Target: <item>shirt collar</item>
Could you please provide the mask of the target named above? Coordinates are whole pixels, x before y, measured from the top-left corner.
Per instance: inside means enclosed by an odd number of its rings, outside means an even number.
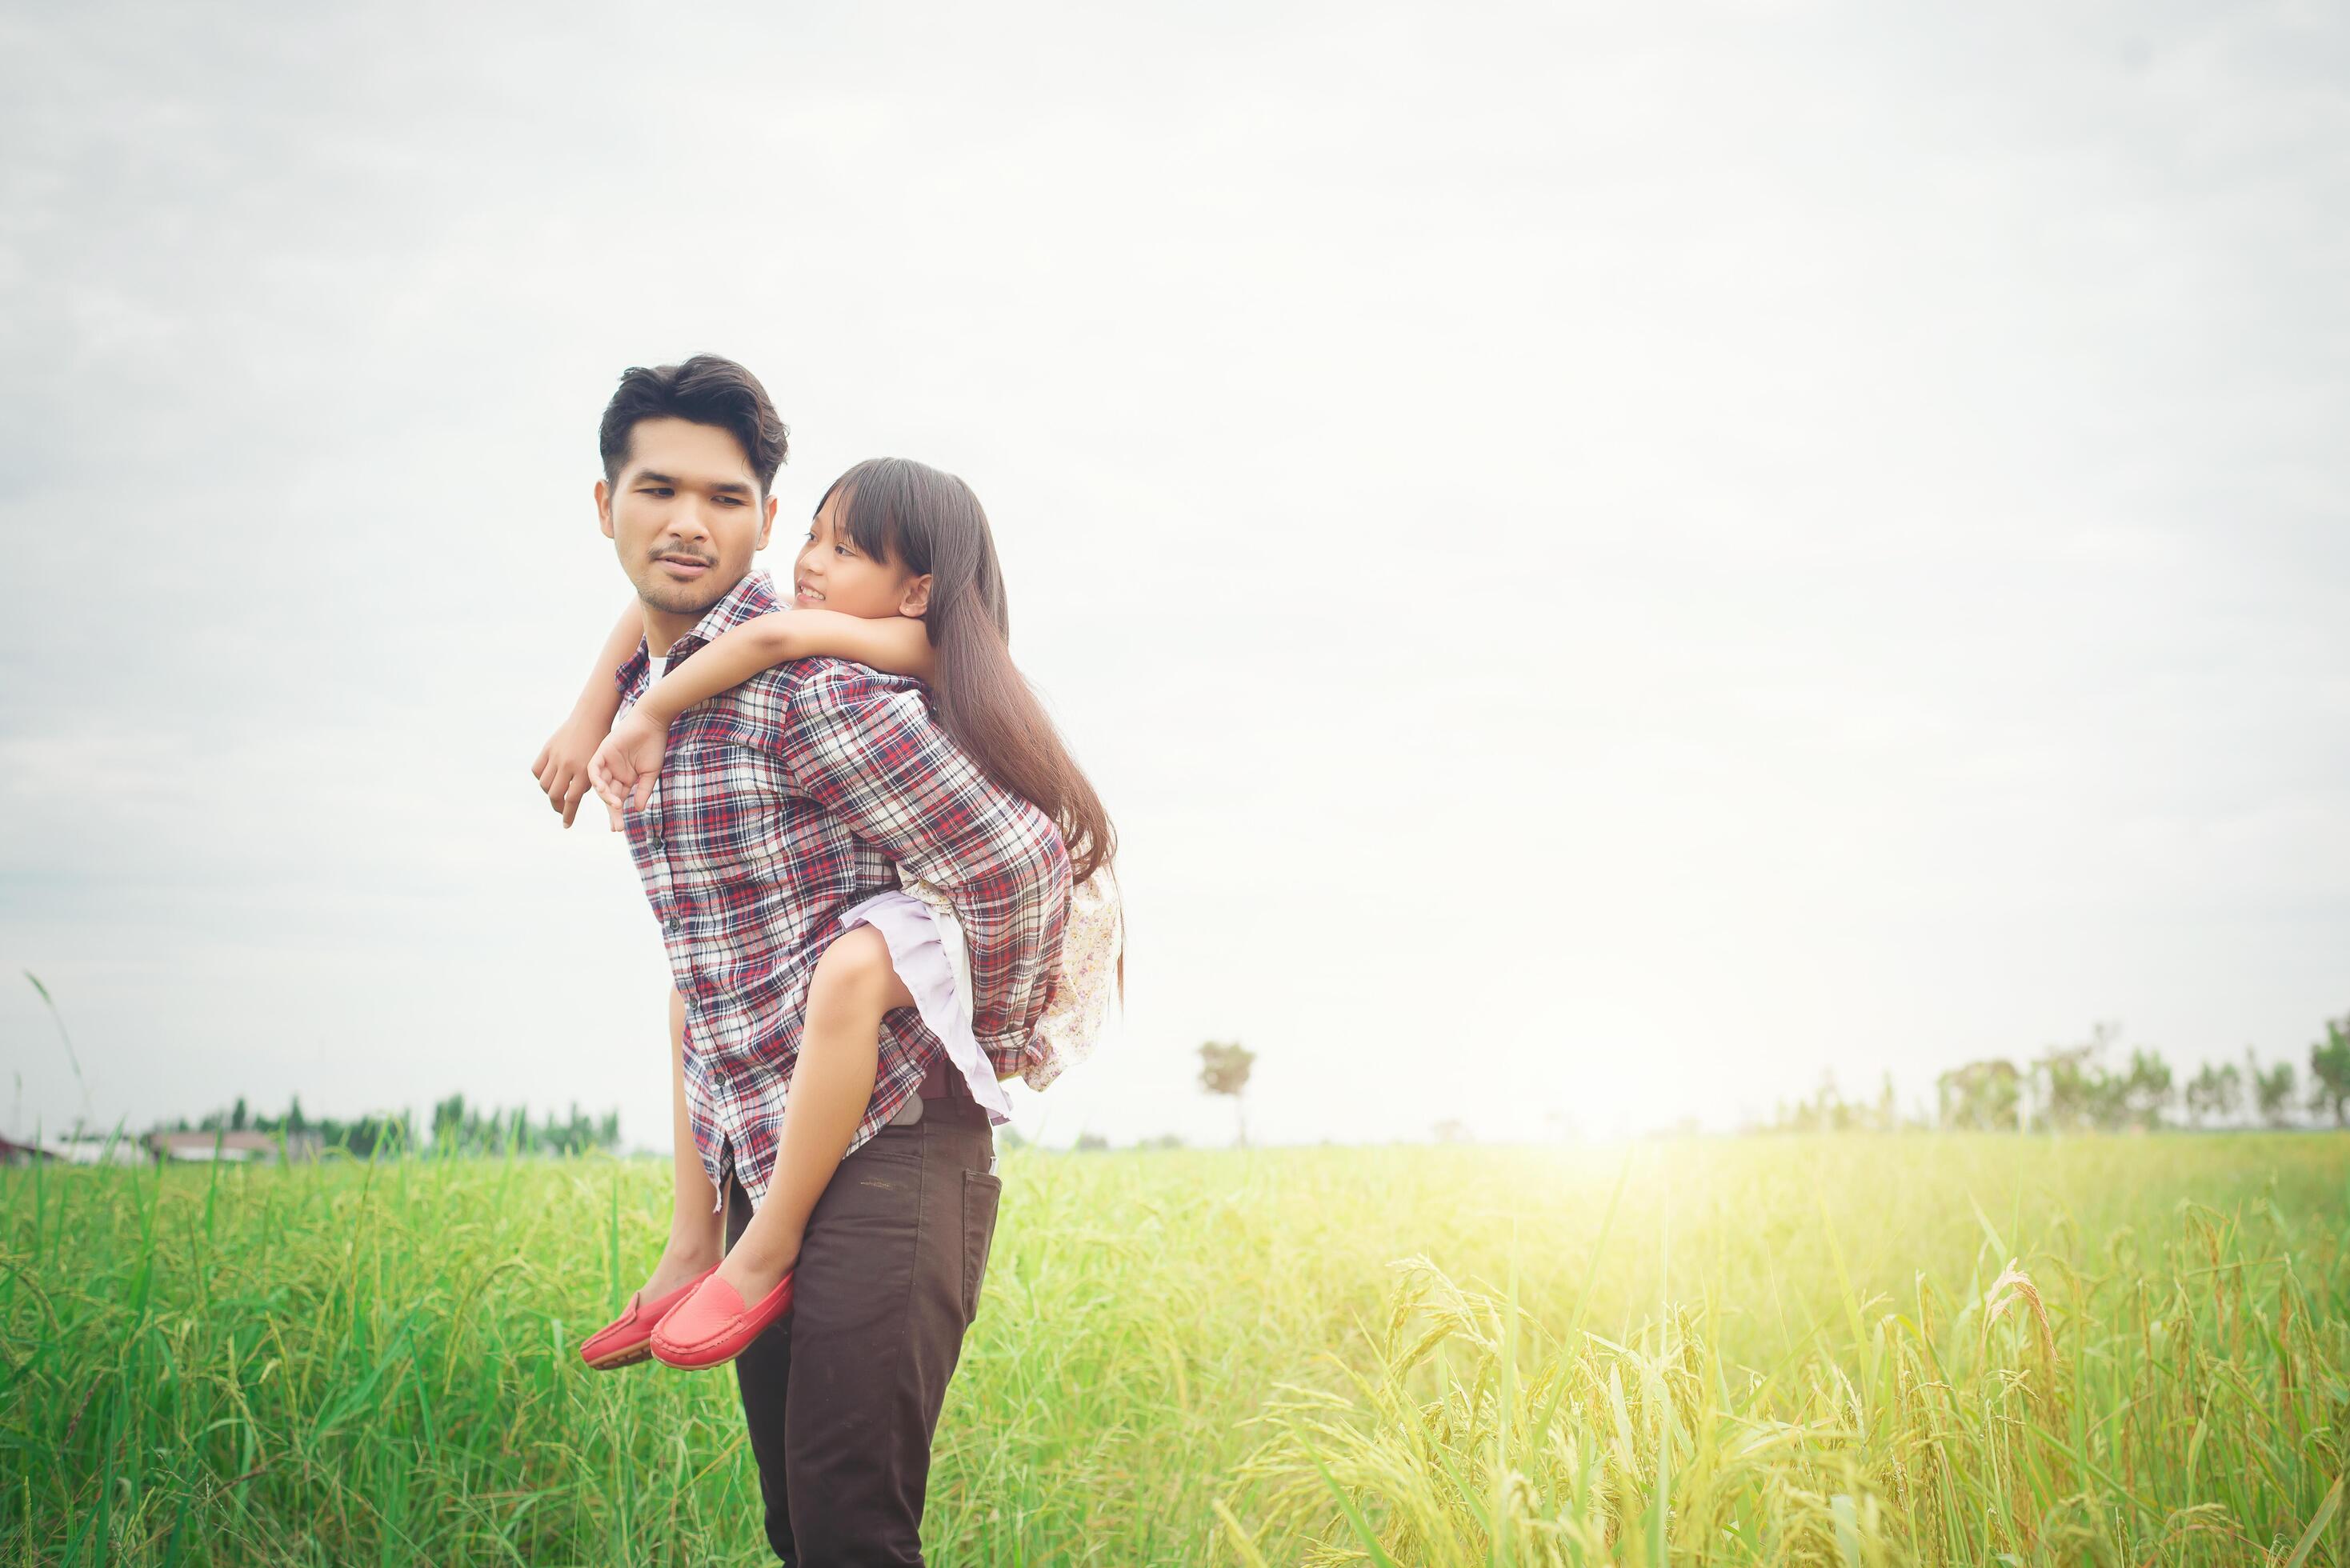
[[[671,665],[734,627],[779,609],[769,572],[762,570],[750,571],[701,618],[692,628],[673,645],[670,657]],[[615,681],[624,695],[639,686],[650,672],[650,650],[642,637],[630,659],[615,671]]]

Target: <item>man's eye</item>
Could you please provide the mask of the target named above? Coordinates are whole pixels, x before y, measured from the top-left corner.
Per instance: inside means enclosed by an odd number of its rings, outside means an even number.
[[[661,486],[646,486],[641,489],[642,493],[658,496],[666,496],[671,493],[669,487]]]
[[[730,506],[738,506],[743,504],[741,498],[733,496],[722,496],[718,498],[723,504]]]

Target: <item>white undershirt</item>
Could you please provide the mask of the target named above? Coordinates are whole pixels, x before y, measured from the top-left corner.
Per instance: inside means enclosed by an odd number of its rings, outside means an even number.
[[[664,674],[669,659],[665,657],[651,657],[649,660],[650,673],[650,681],[658,681]]]

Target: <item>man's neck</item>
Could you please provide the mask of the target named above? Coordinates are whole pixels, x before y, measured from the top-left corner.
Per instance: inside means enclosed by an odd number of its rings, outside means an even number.
[[[674,643],[691,631],[706,611],[689,615],[658,609],[649,605],[642,605],[647,651],[651,658],[666,658]]]
[[[716,607],[742,590],[753,574],[746,569],[712,600],[697,609],[683,612],[662,609],[639,597],[648,656],[654,658],[667,658],[675,643],[693,631]]]

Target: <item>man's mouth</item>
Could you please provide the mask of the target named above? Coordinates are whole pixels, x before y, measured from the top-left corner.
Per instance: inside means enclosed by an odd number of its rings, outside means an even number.
[[[666,566],[678,575],[690,577],[698,576],[708,570],[712,563],[704,559],[681,555],[669,554],[654,557],[658,563]]]

